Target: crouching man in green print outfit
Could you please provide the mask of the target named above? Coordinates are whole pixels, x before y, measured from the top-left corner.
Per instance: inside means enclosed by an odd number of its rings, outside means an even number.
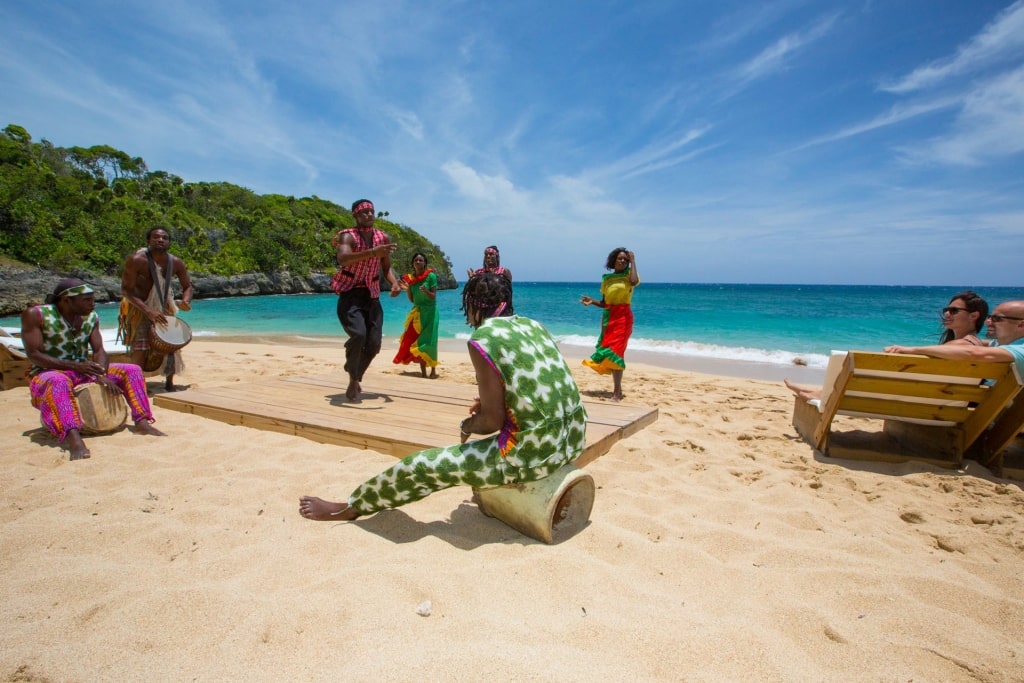
[[[464,287],[462,309],[469,325],[475,328],[468,344],[480,393],[460,426],[462,437],[460,445],[425,450],[411,455],[355,489],[345,502],[332,502],[309,496],[300,497],[299,513],[307,519],[322,521],[351,520],[380,510],[398,507],[419,500],[434,492],[459,485],[481,488],[534,481],[549,476],[581,455],[585,441],[586,414],[576,383],[551,336],[543,326],[529,318],[505,315],[512,295],[510,281],[499,275],[488,273],[473,276]],[[488,434],[499,433],[481,440],[468,440],[473,433]]]

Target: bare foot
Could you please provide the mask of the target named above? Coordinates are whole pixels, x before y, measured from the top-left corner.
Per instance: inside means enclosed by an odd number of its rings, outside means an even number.
[[[350,401],[354,401],[358,398],[361,388],[359,382],[353,379],[349,384],[346,391],[346,396]]]
[[[74,429],[69,431],[67,436],[69,443],[69,460],[73,461],[81,459],[87,459],[91,457],[91,453],[85,444],[78,430]]]
[[[423,363],[420,364],[421,375],[423,378],[427,378],[426,365]]]
[[[307,519],[317,521],[350,521],[360,517],[359,513],[345,503],[330,502],[317,497],[303,496],[300,500],[299,511],[300,515]]]
[[[433,367],[429,376],[430,379],[437,379],[438,377],[435,367],[434,369]]]
[[[135,423],[135,433],[140,434],[154,436],[166,436],[166,434],[154,427],[147,420],[143,419]]]
[[[613,393],[610,399],[614,402],[621,402],[623,399],[623,395],[620,393]]]
[[[184,391],[189,389],[189,385],[174,385],[168,382],[165,386],[165,391],[169,392],[173,392]]]
[[[791,390],[796,396],[806,401],[821,399],[821,388],[809,387],[792,383],[787,378],[784,381],[785,386]]]

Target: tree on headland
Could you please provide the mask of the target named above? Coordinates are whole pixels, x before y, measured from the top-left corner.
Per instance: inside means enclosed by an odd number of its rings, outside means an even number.
[[[0,256],[58,271],[79,270],[117,276],[127,254],[145,244],[145,231],[158,224],[169,228],[176,254],[187,260],[192,273],[223,275],[287,272],[300,276],[335,270],[335,252],[330,241],[339,230],[356,224],[348,209],[315,196],[299,198],[275,194],[259,195],[243,187],[221,182],[190,183],[165,171],[149,171],[144,160],[106,145],[60,148],[44,140],[35,143],[26,129],[13,123],[0,131]],[[386,221],[389,212],[381,212],[379,224],[400,246],[393,259],[399,271],[416,251],[426,252],[445,286],[455,287],[449,260],[439,248],[410,227]]]

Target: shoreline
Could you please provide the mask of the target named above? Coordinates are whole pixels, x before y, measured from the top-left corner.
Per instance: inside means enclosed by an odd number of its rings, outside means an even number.
[[[824,380],[825,369],[798,365],[784,365],[746,361],[695,357],[676,354],[647,351],[627,351],[625,377],[629,375],[630,367],[634,365],[697,374],[780,383],[786,378],[799,384],[818,385]],[[193,338],[193,343],[199,342],[253,344],[265,344],[279,346],[337,347],[343,357],[345,336],[333,337],[305,335],[212,335]],[[591,349],[576,345],[560,343],[558,347],[570,365],[578,364],[591,353]],[[452,354],[467,359],[465,341],[457,339],[438,339],[439,355]],[[384,337],[380,354],[371,369],[384,357],[396,352],[398,340],[392,337]]]

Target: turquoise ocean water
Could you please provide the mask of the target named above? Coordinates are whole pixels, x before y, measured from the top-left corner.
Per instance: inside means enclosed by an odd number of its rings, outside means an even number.
[[[951,296],[965,287],[918,287],[643,283],[634,293],[635,328],[629,349],[700,360],[744,361],[789,366],[799,357],[814,369],[824,367],[831,349],[878,349],[890,343],[913,345],[934,343],[941,331],[939,312]],[[197,300],[191,312],[181,314],[197,336],[258,336],[339,337],[343,334],[335,314],[336,296],[319,294],[248,297]],[[600,309],[579,305],[581,294],[600,295],[597,283],[515,283],[515,312],[540,320],[562,344],[587,349],[595,346],[600,320]],[[460,290],[440,291],[438,301],[441,312],[440,335],[442,339],[466,338],[469,332],[460,309]],[[386,338],[398,338],[410,305],[405,295],[392,299],[384,297]],[[1024,299],[1024,288],[974,288],[993,305],[1008,299]],[[116,327],[117,306],[109,304],[98,307],[104,329]],[[15,317],[0,319],[0,325],[16,327],[21,323]]]

